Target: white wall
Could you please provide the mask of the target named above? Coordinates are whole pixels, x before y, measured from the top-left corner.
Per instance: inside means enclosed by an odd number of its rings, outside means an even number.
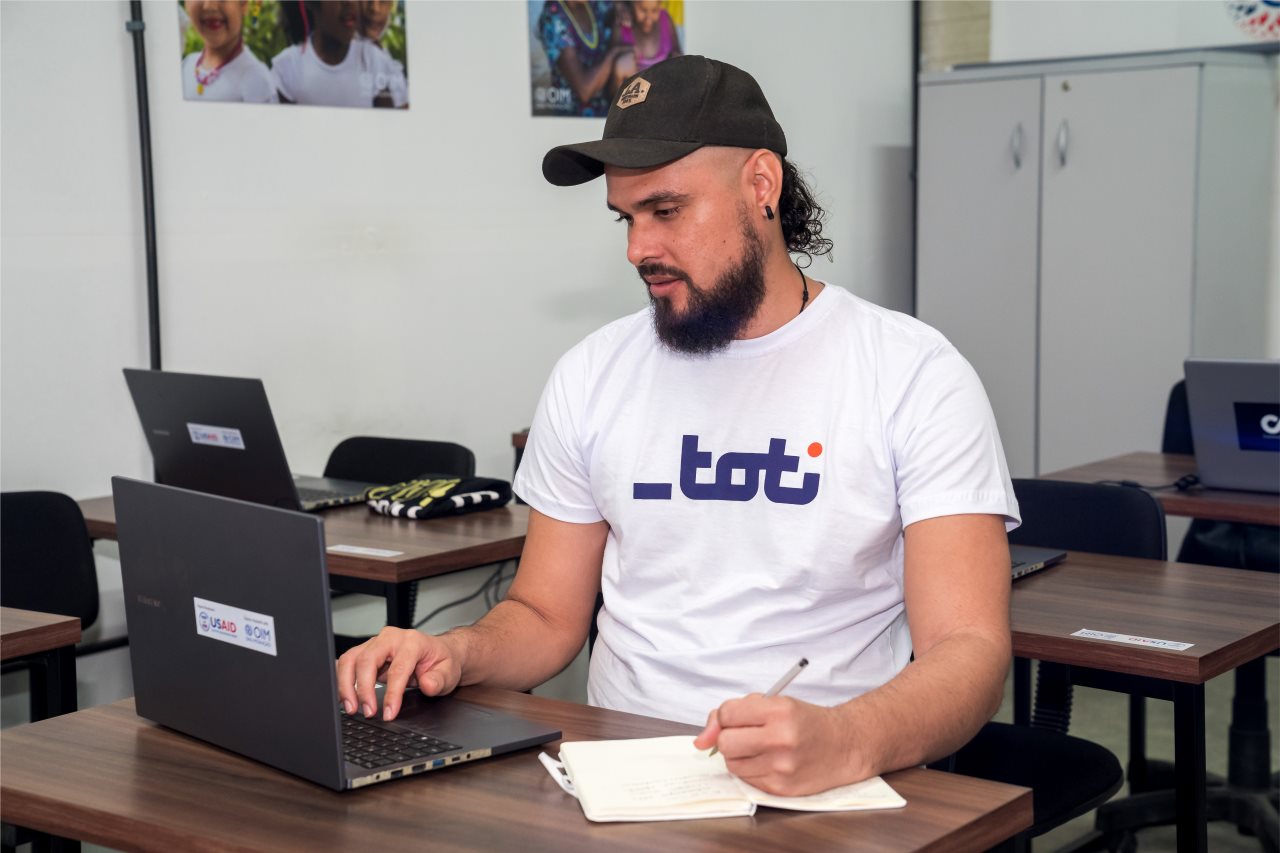
[[[1255,39],[1235,24],[1227,4],[1217,0],[991,0],[990,59],[994,62],[1043,59],[1100,54],[1198,48],[1257,43]],[[1272,200],[1272,249],[1268,287],[1269,303],[1266,308],[1269,327],[1266,357],[1280,359],[1280,151],[1277,152],[1270,193]],[[1276,136],[1280,139],[1280,115],[1278,111]],[[1280,64],[1277,68],[1277,89],[1280,93]]]
[[[181,99],[176,2],[144,3],[155,172],[164,363],[167,369],[263,377],[293,470],[317,473],[341,437],[366,434],[453,439],[475,449],[480,473],[511,477],[510,433],[528,425],[545,379],[558,356],[588,332],[644,305],[644,292],[624,256],[624,233],[605,208],[602,182],[565,190],[544,183],[539,164],[549,146],[599,137],[603,120],[529,117],[527,8],[523,2],[410,2],[407,11],[412,109],[401,112],[187,103]],[[119,369],[147,365],[145,269],[133,63],[126,2],[6,0],[0,6],[0,489],[51,488],[81,497],[108,493],[111,474],[149,477],[151,462]],[[910,6],[904,3],[692,2],[686,8],[686,48],[742,65],[759,79],[788,135],[792,159],[807,171],[829,212],[836,263],[817,262],[814,272],[892,308],[911,308]],[[129,695],[127,668],[119,664],[81,663],[82,705]],[[478,569],[425,583],[418,612],[473,591],[488,572]],[[99,545],[105,621],[119,625],[119,580],[112,547]],[[341,630],[374,630],[383,611],[376,602],[352,610],[342,599]],[[478,602],[442,615],[438,629],[480,616]],[[580,663],[561,695],[582,696]]]
[[[1235,24],[1226,3],[1220,0],[1007,0],[991,0],[990,59],[994,62],[1117,53],[1181,49],[1249,43],[1254,40]]]
[[[188,103],[179,94],[176,2],[146,2],[165,368],[263,377],[294,470],[316,472],[340,438],[360,433],[455,439],[474,447],[481,473],[511,476],[510,433],[527,425],[543,383],[557,356],[592,329],[643,305],[644,293],[624,257],[623,235],[604,208],[601,183],[560,190],[540,178],[540,157],[554,144],[599,136],[601,120],[529,118],[526,15],[524,3],[411,2],[407,11],[412,109],[402,112]],[[79,496],[105,493],[111,473],[147,475],[150,463],[118,369],[146,363],[144,272],[135,102],[126,3],[12,1],[3,3],[3,175],[1,480],[5,489],[48,486]],[[686,47],[747,67],[760,80],[788,134],[792,158],[808,171],[830,211],[836,262],[814,270],[892,308],[910,308],[910,8],[904,3],[689,3]],[[49,32],[75,62],[49,63],[46,55]],[[39,87],[23,75],[40,67]]]

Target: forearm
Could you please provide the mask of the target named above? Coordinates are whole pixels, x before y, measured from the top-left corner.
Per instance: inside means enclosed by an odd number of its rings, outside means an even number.
[[[999,708],[1011,655],[1008,635],[960,634],[942,640],[886,684],[837,708],[845,738],[845,754],[850,755],[850,775],[860,779],[937,760],[962,747]]]
[[[460,685],[480,684],[516,690],[524,690],[539,685],[565,668],[581,650],[587,634],[586,626],[560,624],[528,602],[509,596],[473,625],[452,629],[441,637],[454,648],[461,670]]]

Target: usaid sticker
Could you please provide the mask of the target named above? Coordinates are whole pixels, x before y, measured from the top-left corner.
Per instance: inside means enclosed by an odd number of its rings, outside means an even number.
[[[277,655],[276,637],[273,617],[195,597],[194,601],[197,635],[229,643],[273,656]]]
[[[231,448],[241,450],[245,449],[244,441],[241,433],[238,429],[188,423],[187,425],[191,441],[196,444]]]

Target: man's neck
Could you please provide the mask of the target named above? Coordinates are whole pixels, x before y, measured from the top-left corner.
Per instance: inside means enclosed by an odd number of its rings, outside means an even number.
[[[812,302],[825,285],[803,275],[785,251],[777,251],[772,253],[765,265],[764,272],[766,295],[757,312],[740,335],[738,339],[751,339],[765,336],[777,330],[795,318],[806,305],[803,295],[807,284],[808,302]]]

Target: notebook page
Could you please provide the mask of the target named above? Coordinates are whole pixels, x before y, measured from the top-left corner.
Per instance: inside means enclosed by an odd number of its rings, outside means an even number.
[[[906,801],[881,778],[877,776],[860,782],[838,787],[812,795],[791,797],[769,794],[739,779],[735,780],[746,795],[758,805],[800,811],[847,811],[898,808],[905,807]]]
[[[562,744],[560,756],[573,783],[586,816],[597,821],[682,819],[753,814],[755,808],[726,769],[720,755],[709,757],[692,746],[693,738],[688,736],[617,741],[575,742]]]

